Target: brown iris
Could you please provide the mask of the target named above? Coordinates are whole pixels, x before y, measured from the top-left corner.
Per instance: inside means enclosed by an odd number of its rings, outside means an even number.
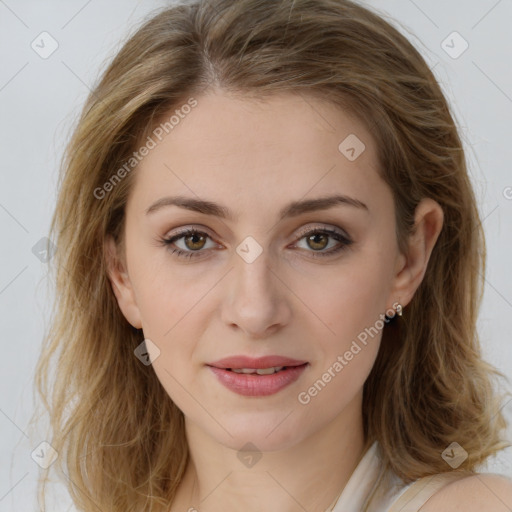
[[[307,237],[308,243],[309,246],[313,249],[323,249],[327,246],[329,237],[325,234],[320,233],[316,233]],[[327,243],[325,244],[319,244],[322,246],[318,247],[315,247],[315,244],[318,244],[317,239],[317,237],[323,237],[324,239]],[[310,242],[314,242],[312,246]]]
[[[206,237],[202,235],[197,233],[193,233],[188,235],[184,237],[185,243],[188,249],[193,250],[200,250],[204,246],[206,239]],[[192,243],[196,246],[190,246],[187,242],[190,238],[196,240],[200,238],[201,242],[197,242],[197,241]],[[199,244],[199,246],[198,246],[194,244]]]

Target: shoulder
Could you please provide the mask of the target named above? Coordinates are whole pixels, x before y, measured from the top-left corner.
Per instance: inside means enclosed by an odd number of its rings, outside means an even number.
[[[466,512],[480,512],[484,510],[487,512],[506,512],[512,510],[512,479],[502,475],[486,473],[482,473],[469,476],[448,484],[431,497],[419,510],[422,512],[439,512],[459,510],[463,510]]]

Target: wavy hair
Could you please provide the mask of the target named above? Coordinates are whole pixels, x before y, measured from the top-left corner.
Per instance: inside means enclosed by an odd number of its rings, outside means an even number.
[[[51,444],[59,455],[54,468],[59,470],[79,511],[139,512],[166,509],[175,496],[189,459],[182,414],[160,383],[151,366],[142,365],[133,352],[143,339],[142,331],[130,326],[120,310],[108,278],[104,239],[110,234],[122,245],[125,207],[136,167],[99,200],[96,193],[131,156],[166,113],[213,88],[260,99],[280,91],[322,99],[359,117],[374,137],[378,148],[379,172],[392,191],[396,213],[396,237],[402,251],[413,228],[415,208],[423,197],[435,199],[443,209],[445,221],[421,284],[400,319],[385,325],[377,360],[364,386],[363,412],[365,440],[380,442],[385,464],[406,482],[449,469],[440,454],[454,440],[469,453],[461,468],[471,471],[508,444],[499,436],[506,425],[492,378],[504,375],[483,360],[477,333],[477,316],[483,291],[486,252],[482,227],[456,124],[437,80],[418,51],[385,17],[348,0],[192,0],[168,7],[149,18],[131,35],[106,69],[87,100],[65,153],[58,184],[59,190],[49,236],[58,246],[50,266],[56,291],[51,318],[36,369],[36,387],[50,418]],[[45,470],[38,481],[39,500],[44,499],[48,475]]]

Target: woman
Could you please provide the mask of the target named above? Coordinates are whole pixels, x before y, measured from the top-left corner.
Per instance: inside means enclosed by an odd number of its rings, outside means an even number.
[[[284,1],[246,0],[191,1],[167,9],[148,21],[122,48],[90,96],[68,149],[52,229],[57,244],[55,317],[37,371],[39,392],[48,398],[49,361],[59,352],[52,402],[48,406],[55,436],[51,443],[69,477],[69,490],[79,510],[140,511],[299,510],[318,511],[453,510],[501,510],[512,507],[511,484],[504,476],[477,474],[478,465],[508,444],[500,437],[505,424],[490,380],[499,373],[481,358],[475,325],[485,256],[483,235],[458,133],[444,96],[423,58],[397,30],[371,11],[347,0]]]

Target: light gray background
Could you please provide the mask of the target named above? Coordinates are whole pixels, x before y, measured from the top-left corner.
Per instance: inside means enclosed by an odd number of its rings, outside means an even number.
[[[0,0],[0,140],[1,148],[0,226],[2,241],[0,256],[0,303],[2,338],[0,424],[0,511],[39,511],[35,498],[35,481],[39,468],[30,456],[35,446],[25,432],[33,407],[32,378],[43,331],[48,324],[47,266],[33,254],[32,248],[47,232],[55,199],[57,170],[67,138],[91,86],[128,33],[151,12],[169,3],[164,1],[36,0]],[[512,2],[508,0],[435,1],[415,0],[372,0],[365,3],[388,15],[420,50],[431,65],[453,107],[466,146],[471,175],[476,190],[488,243],[488,265],[485,294],[479,322],[484,357],[508,376],[512,375],[512,273],[509,267],[512,258],[512,150],[510,122],[512,118],[512,43],[511,36]],[[469,43],[468,49],[454,60],[440,45],[455,30]],[[45,60],[31,48],[32,41],[39,41],[46,30],[58,43],[58,49]],[[509,449],[490,463],[489,470],[512,475],[512,454]],[[62,495],[52,510],[59,511],[71,510],[69,497]],[[445,44],[452,46],[451,52],[461,52],[463,41],[450,37]],[[504,405],[508,418],[512,420],[512,401]]]

